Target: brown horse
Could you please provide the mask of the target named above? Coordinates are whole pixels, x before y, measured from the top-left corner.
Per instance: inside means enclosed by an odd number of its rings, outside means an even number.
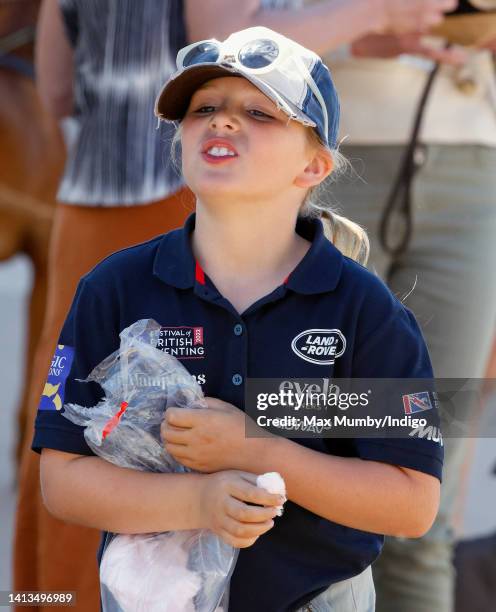
[[[40,0],[0,0],[0,261],[8,259],[18,253],[25,253],[32,261],[34,273],[34,282],[30,298],[28,331],[25,364],[25,380],[30,380],[35,346],[38,340],[44,313],[46,292],[48,243],[55,202],[55,195],[65,156],[64,145],[56,121],[45,112],[37,95],[35,87],[33,64],[35,27]],[[18,434],[15,465],[19,466],[21,449],[27,432],[27,393],[28,385],[24,385],[21,403],[18,413]]]

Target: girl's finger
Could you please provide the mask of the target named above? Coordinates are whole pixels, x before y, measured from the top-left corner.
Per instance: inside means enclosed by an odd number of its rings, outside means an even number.
[[[202,417],[205,410],[202,409],[169,407],[165,412],[165,419],[167,423],[178,427],[187,428],[193,427],[198,421],[198,419]]]
[[[268,506],[278,506],[284,503],[285,499],[281,496],[276,494],[272,494],[263,489],[252,484],[247,481],[240,480],[230,483],[229,492],[233,497],[245,502]]]
[[[186,449],[190,448],[186,445],[170,443],[165,443],[165,450],[170,454],[174,456],[178,461],[187,460],[192,460],[188,453]]]
[[[238,538],[233,536],[228,532],[222,529],[219,529],[218,534],[226,543],[236,548],[246,548],[254,544],[258,538],[256,537],[250,539],[246,539]]]
[[[190,429],[178,428],[166,424],[162,430],[162,436],[163,440],[169,443],[174,444],[178,444],[183,445],[187,444],[190,436]]]
[[[257,476],[257,474],[252,473],[239,470],[235,471],[234,472],[234,473],[241,477],[244,480],[256,486]]]
[[[258,537],[270,530],[274,525],[274,520],[269,520],[262,523],[242,523],[230,517],[225,517],[221,527],[233,537],[242,539]]]
[[[225,510],[228,516],[237,521],[244,523],[250,523],[255,524],[260,523],[264,523],[271,520],[277,515],[277,511],[274,506],[250,506],[234,498],[230,498],[226,506]]]

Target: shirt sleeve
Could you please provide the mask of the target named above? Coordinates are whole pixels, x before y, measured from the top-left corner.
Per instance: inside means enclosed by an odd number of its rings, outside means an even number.
[[[95,292],[91,287],[87,279],[83,277],[79,284],[68,315],[62,329],[54,355],[48,369],[48,374],[38,408],[35,424],[34,437],[30,448],[39,454],[44,447],[84,455],[95,455],[84,439],[84,427],[74,424],[63,415],[63,404],[72,403],[85,407],[93,406],[105,395],[99,384],[82,382],[77,379],[85,379],[92,369],[119,347],[118,323],[110,308],[109,300]]]
[[[78,32],[79,28],[78,23],[77,4],[76,0],[59,0],[59,5],[62,15],[66,33],[69,40],[74,48],[77,44]]]
[[[403,416],[408,415],[409,402],[419,399],[425,401],[429,411],[429,422],[439,423],[436,405],[432,391],[435,389],[433,369],[424,338],[413,313],[393,296],[383,314],[383,319],[376,329],[366,335],[364,339],[358,343],[352,366],[352,378],[414,379],[425,379],[425,391],[419,394],[399,396],[398,410],[402,410]],[[411,430],[410,435],[401,438],[387,437],[356,438],[354,441],[358,456],[363,459],[384,462],[424,472],[434,476],[441,480],[444,455],[441,436],[437,427],[435,435],[427,435],[427,432]],[[416,418],[423,414],[414,414]]]

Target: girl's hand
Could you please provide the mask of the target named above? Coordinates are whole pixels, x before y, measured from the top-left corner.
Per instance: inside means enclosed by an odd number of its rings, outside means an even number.
[[[227,543],[237,548],[246,548],[255,543],[259,536],[268,531],[274,526],[274,518],[277,514],[277,506],[285,501],[281,496],[269,493],[263,489],[256,486],[256,475],[246,472],[230,470],[207,475],[203,478],[199,497],[199,501],[202,509],[202,522],[201,527],[209,529],[215,533]],[[246,502],[260,505],[258,506],[248,505]]]
[[[161,434],[165,448],[178,462],[191,469],[202,472],[215,472],[228,469],[242,469],[249,464],[249,452],[255,452],[255,447],[260,446],[260,440],[253,438],[247,438],[245,434],[245,413],[231,404],[215,398],[205,397],[208,407],[204,409],[168,408],[161,426]]]

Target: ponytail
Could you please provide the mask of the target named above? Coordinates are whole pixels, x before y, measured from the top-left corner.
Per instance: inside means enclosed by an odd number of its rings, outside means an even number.
[[[321,212],[321,218],[323,223],[325,236],[332,242],[334,246],[338,249],[346,256],[365,266],[368,260],[370,247],[368,237],[366,232],[361,226],[347,218],[336,213],[329,209]]]

